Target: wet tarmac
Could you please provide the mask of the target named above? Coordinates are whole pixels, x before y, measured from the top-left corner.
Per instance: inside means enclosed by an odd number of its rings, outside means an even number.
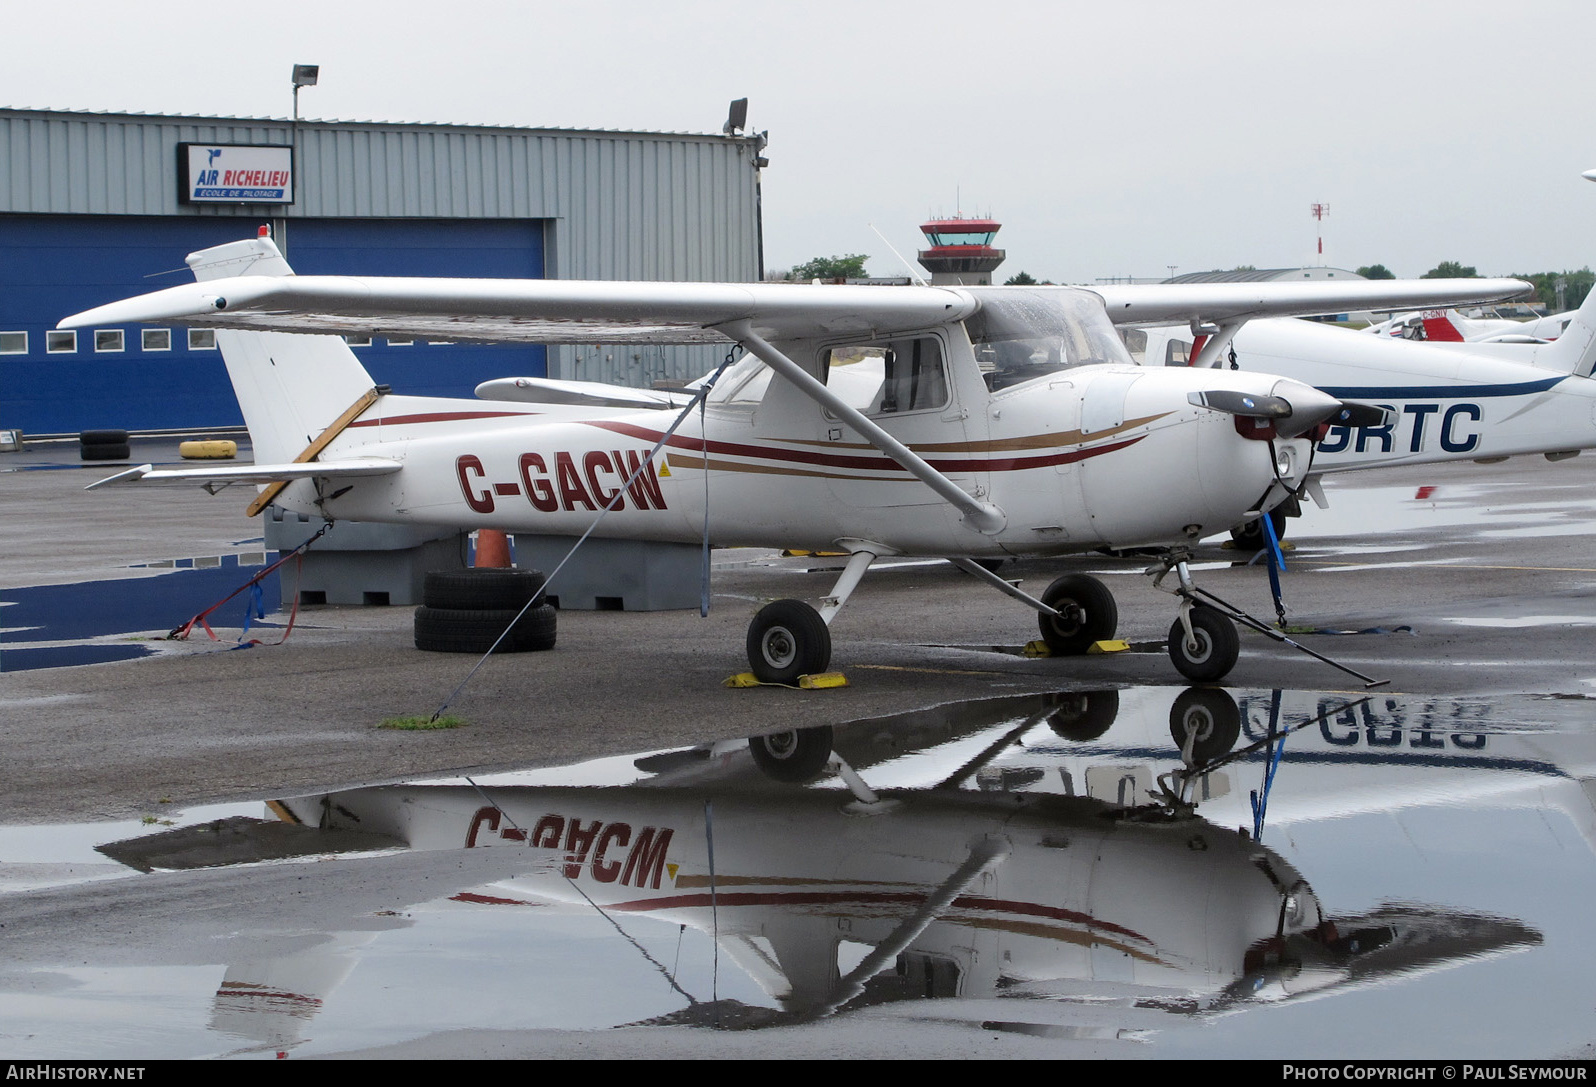
[[[143,825],[38,828],[0,835],[9,870],[33,890],[0,897],[5,1048],[53,1057],[418,1055],[873,1054],[1168,1057],[1512,1057],[1579,1054],[1596,1025],[1587,902],[1596,888],[1596,739],[1568,701],[1346,695],[1338,692],[1131,688],[979,700],[764,740],[641,753],[559,768],[363,788],[205,811]],[[1184,782],[1170,775],[1193,763],[1215,767]]]
[[[1078,559],[1115,589],[1130,653],[1064,660],[1021,657],[1035,623],[1008,601],[939,563],[903,562],[871,573],[834,627],[836,662],[851,684],[836,691],[726,690],[749,614],[765,599],[826,594],[836,561],[718,552],[712,613],[562,613],[556,651],[489,662],[454,705],[467,728],[404,734],[371,727],[390,713],[430,713],[475,661],[412,649],[408,608],[303,608],[291,641],[236,653],[242,617],[219,613],[218,640],[156,641],[208,603],[165,591],[186,576],[244,580],[260,556],[259,530],[230,494],[79,492],[98,470],[4,471],[0,491],[17,527],[0,562],[0,709],[9,773],[0,824],[0,1051],[22,1057],[611,1055],[616,1056],[1590,1056],[1595,1012],[1587,913],[1596,847],[1596,667],[1584,649],[1596,613],[1595,468],[1580,461],[1400,470],[1332,481],[1332,509],[1293,522],[1284,593],[1295,635],[1319,651],[1391,682],[1373,693],[1324,665],[1249,634],[1227,691],[1186,691],[1159,647],[1173,610],[1132,559]],[[1264,574],[1211,544],[1198,555],[1199,583],[1267,617],[1272,611]],[[21,669],[28,652],[127,650],[143,659]],[[1197,763],[1265,742],[1197,780],[1177,780],[1185,737]],[[857,775],[793,783],[830,749]],[[1043,586],[1060,564],[1018,563],[1004,573]],[[149,585],[146,603],[96,607],[129,587]],[[204,831],[99,851],[197,823]],[[748,745],[775,727],[808,730]]]

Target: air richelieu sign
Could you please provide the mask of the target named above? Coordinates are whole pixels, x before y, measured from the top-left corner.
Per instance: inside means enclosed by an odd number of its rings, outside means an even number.
[[[236,203],[292,204],[294,200],[293,157],[291,147],[183,143],[178,145],[180,182],[179,201],[187,204]]]

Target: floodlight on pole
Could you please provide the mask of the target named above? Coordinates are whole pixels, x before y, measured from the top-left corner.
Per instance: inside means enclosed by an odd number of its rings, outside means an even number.
[[[723,126],[723,135],[732,136],[746,128],[748,101],[747,97],[731,101],[727,119]]]
[[[298,108],[298,94],[301,87],[317,85],[319,78],[319,65],[295,64],[292,69],[293,111],[294,120],[297,125],[299,113]]]

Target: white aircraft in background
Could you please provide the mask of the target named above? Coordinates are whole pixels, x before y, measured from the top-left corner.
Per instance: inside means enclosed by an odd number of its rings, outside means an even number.
[[[1398,314],[1386,321],[1371,325],[1361,331],[1369,334],[1406,340],[1442,343],[1482,342],[1499,343],[1543,343],[1559,338],[1574,316],[1572,311],[1522,321],[1503,317],[1469,317],[1454,308]]]
[[[1520,281],[1491,280],[1080,288],[968,288],[296,277],[271,240],[263,236],[190,255],[198,282],[76,314],[62,328],[149,323],[214,328],[253,443],[256,465],[174,470],[137,466],[112,480],[268,484],[249,512],[271,503],[323,517],[579,537],[608,509],[596,532],[611,538],[845,550],[851,559],[823,607],[782,599],[761,609],[747,632],[749,662],[759,680],[783,683],[826,670],[832,649],[828,625],[878,556],[940,556],[1038,611],[1043,637],[1055,653],[1079,653],[1116,632],[1117,606],[1103,583],[1080,574],[1062,577],[1035,599],[976,564],[977,559],[1134,547],[1163,549],[1159,578],[1179,572],[1170,656],[1188,678],[1216,681],[1236,662],[1238,618],[1191,584],[1185,558],[1195,541],[1264,511],[1305,484],[1314,435],[1332,421],[1379,424],[1387,415],[1272,375],[1201,369],[1148,370],[1134,365],[1113,325],[1192,320],[1233,324],[1255,316],[1481,302],[1523,293]],[[615,390],[599,385],[589,397],[530,381],[521,390],[536,401],[415,398],[378,388],[339,336],[288,335],[292,331],[491,341],[726,344],[729,364],[701,384],[702,410],[617,405]]]
[[[1427,343],[1380,337],[1295,319],[1254,321],[1232,335],[1202,336],[1181,325],[1127,331],[1132,356],[1145,365],[1279,374],[1340,397],[1387,407],[1393,416],[1374,425],[1332,425],[1316,445],[1304,492],[1325,505],[1318,481],[1323,474],[1391,465],[1463,460],[1490,463],[1515,455],[1538,453],[1555,462],[1596,446],[1596,292],[1592,292],[1556,341],[1536,343]],[[1259,545],[1263,534],[1256,521],[1236,532],[1238,542]],[[1270,515],[1278,534],[1292,502],[1276,505]]]

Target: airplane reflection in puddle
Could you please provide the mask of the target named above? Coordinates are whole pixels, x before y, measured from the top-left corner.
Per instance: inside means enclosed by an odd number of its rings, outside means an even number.
[[[1286,739],[1294,810],[1321,813],[1372,803],[1394,808],[1408,800],[1392,775],[1420,764],[1467,792],[1469,778],[1570,777],[1534,752],[1535,734],[1491,731],[1477,705],[1386,697],[1350,707],[1343,696],[1272,692],[1233,697],[1220,689],[1187,689],[1168,706],[1168,691],[1109,692],[1005,698],[637,759],[642,776],[618,788],[492,783],[376,786],[273,802],[278,816],[303,825],[260,824],[276,838],[303,836],[302,853],[338,852],[333,833],[357,832],[414,851],[466,851],[510,860],[517,873],[454,895],[450,901],[486,911],[538,905],[523,921],[598,912],[623,934],[640,917],[702,932],[764,993],[766,1005],[689,993],[663,963],[654,963],[677,993],[676,1011],[628,1021],[749,1027],[798,1022],[909,998],[945,998],[925,1014],[992,1029],[1079,1037],[1081,1002],[1118,1007],[1125,1019],[1106,1036],[1128,1038],[1126,1023],[1223,1013],[1387,982],[1542,943],[1540,931],[1517,920],[1435,904],[1388,906],[1337,916],[1290,863],[1231,819],[1242,804],[1238,773],[1265,764],[1230,762],[1184,790],[1209,817],[1158,796],[1154,782],[1190,762],[1219,760],[1245,737],[1274,749],[1288,725],[1314,722]],[[323,960],[229,967],[216,1012],[242,1034],[246,1009],[276,1023],[270,1036],[294,1035],[348,970],[349,938],[339,935]],[[229,859],[176,858],[175,832],[105,850],[140,866],[179,867],[237,860],[237,833]]]

